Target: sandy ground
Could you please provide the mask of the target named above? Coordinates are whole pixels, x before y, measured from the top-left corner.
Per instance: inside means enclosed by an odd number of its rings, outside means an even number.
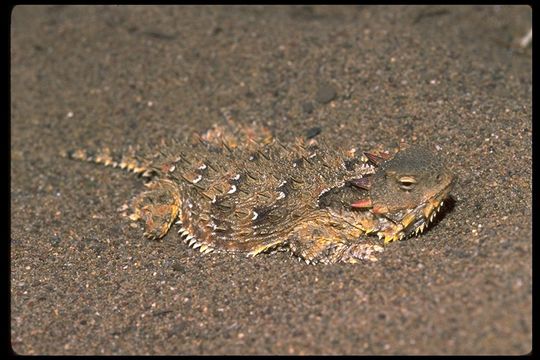
[[[52,7],[16,7],[11,20],[11,345],[19,354],[524,354],[532,348],[532,229],[531,212],[532,68],[531,45],[523,49],[514,45],[530,29],[532,9],[525,7],[361,7]],[[389,245],[379,263],[307,266],[285,253],[249,258],[220,254],[201,256],[178,241],[175,233],[158,242],[145,240],[140,229],[132,228],[118,210],[143,188],[140,179],[116,170],[62,159],[57,153],[73,147],[122,146],[155,142],[168,137],[183,138],[223,120],[222,109],[230,111],[240,123],[256,121],[266,124],[284,141],[321,130],[320,136],[335,144],[368,149],[378,144],[390,147],[402,141],[433,144],[459,179],[443,215],[423,236]]]

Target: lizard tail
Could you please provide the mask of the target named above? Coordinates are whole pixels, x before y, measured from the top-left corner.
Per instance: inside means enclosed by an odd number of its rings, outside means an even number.
[[[112,152],[107,146],[98,150],[80,149],[75,149],[62,152],[61,155],[69,159],[80,161],[90,162],[121,169],[130,172],[147,177],[152,176],[152,171],[145,162],[141,161],[135,154],[135,150],[131,147],[120,155]]]

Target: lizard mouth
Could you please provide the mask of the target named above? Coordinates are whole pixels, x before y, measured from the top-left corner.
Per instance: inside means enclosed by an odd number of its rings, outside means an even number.
[[[408,223],[403,223],[403,221],[400,223],[405,227],[402,231],[404,237],[408,237],[415,236],[423,232],[427,228],[430,223],[432,223],[437,216],[441,209],[447,196],[443,196],[430,200],[425,204],[419,206],[411,211],[407,216],[415,216],[410,218],[414,219]]]
[[[434,221],[444,204],[444,202],[448,197],[454,182],[453,178],[443,189],[423,203],[411,210],[407,210],[404,215],[396,223],[394,230],[394,234],[389,240],[386,236],[391,234],[385,233],[385,243],[395,240],[400,240],[420,234]]]
[[[420,234],[434,221],[444,204],[444,202],[448,197],[454,183],[454,179],[452,177],[445,186],[439,191],[417,206],[411,209],[406,209],[392,214],[388,213],[378,217],[379,229],[377,232],[378,238],[384,238],[384,244],[397,240],[402,240]]]

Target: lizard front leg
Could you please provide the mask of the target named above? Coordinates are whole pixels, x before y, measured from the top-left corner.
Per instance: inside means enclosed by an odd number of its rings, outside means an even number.
[[[287,242],[293,253],[306,261],[306,263],[335,263],[339,262],[354,263],[361,261],[378,261],[376,254],[383,251],[383,247],[375,243],[371,237],[365,236],[365,231],[360,225],[347,222],[327,211],[322,211],[319,215],[306,220],[295,226]]]

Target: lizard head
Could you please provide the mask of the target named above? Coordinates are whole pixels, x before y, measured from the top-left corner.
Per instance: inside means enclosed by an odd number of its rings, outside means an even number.
[[[413,235],[423,231],[427,224],[431,222],[443,204],[453,186],[455,178],[444,166],[442,162],[427,148],[419,146],[414,146],[401,151],[391,158],[387,155],[383,157],[371,154],[366,154],[377,166],[376,172],[371,176],[358,181],[359,186],[369,189],[369,197],[352,204],[353,207],[368,210],[372,215],[373,227],[370,231],[376,231],[380,238],[384,237],[386,243]]]

